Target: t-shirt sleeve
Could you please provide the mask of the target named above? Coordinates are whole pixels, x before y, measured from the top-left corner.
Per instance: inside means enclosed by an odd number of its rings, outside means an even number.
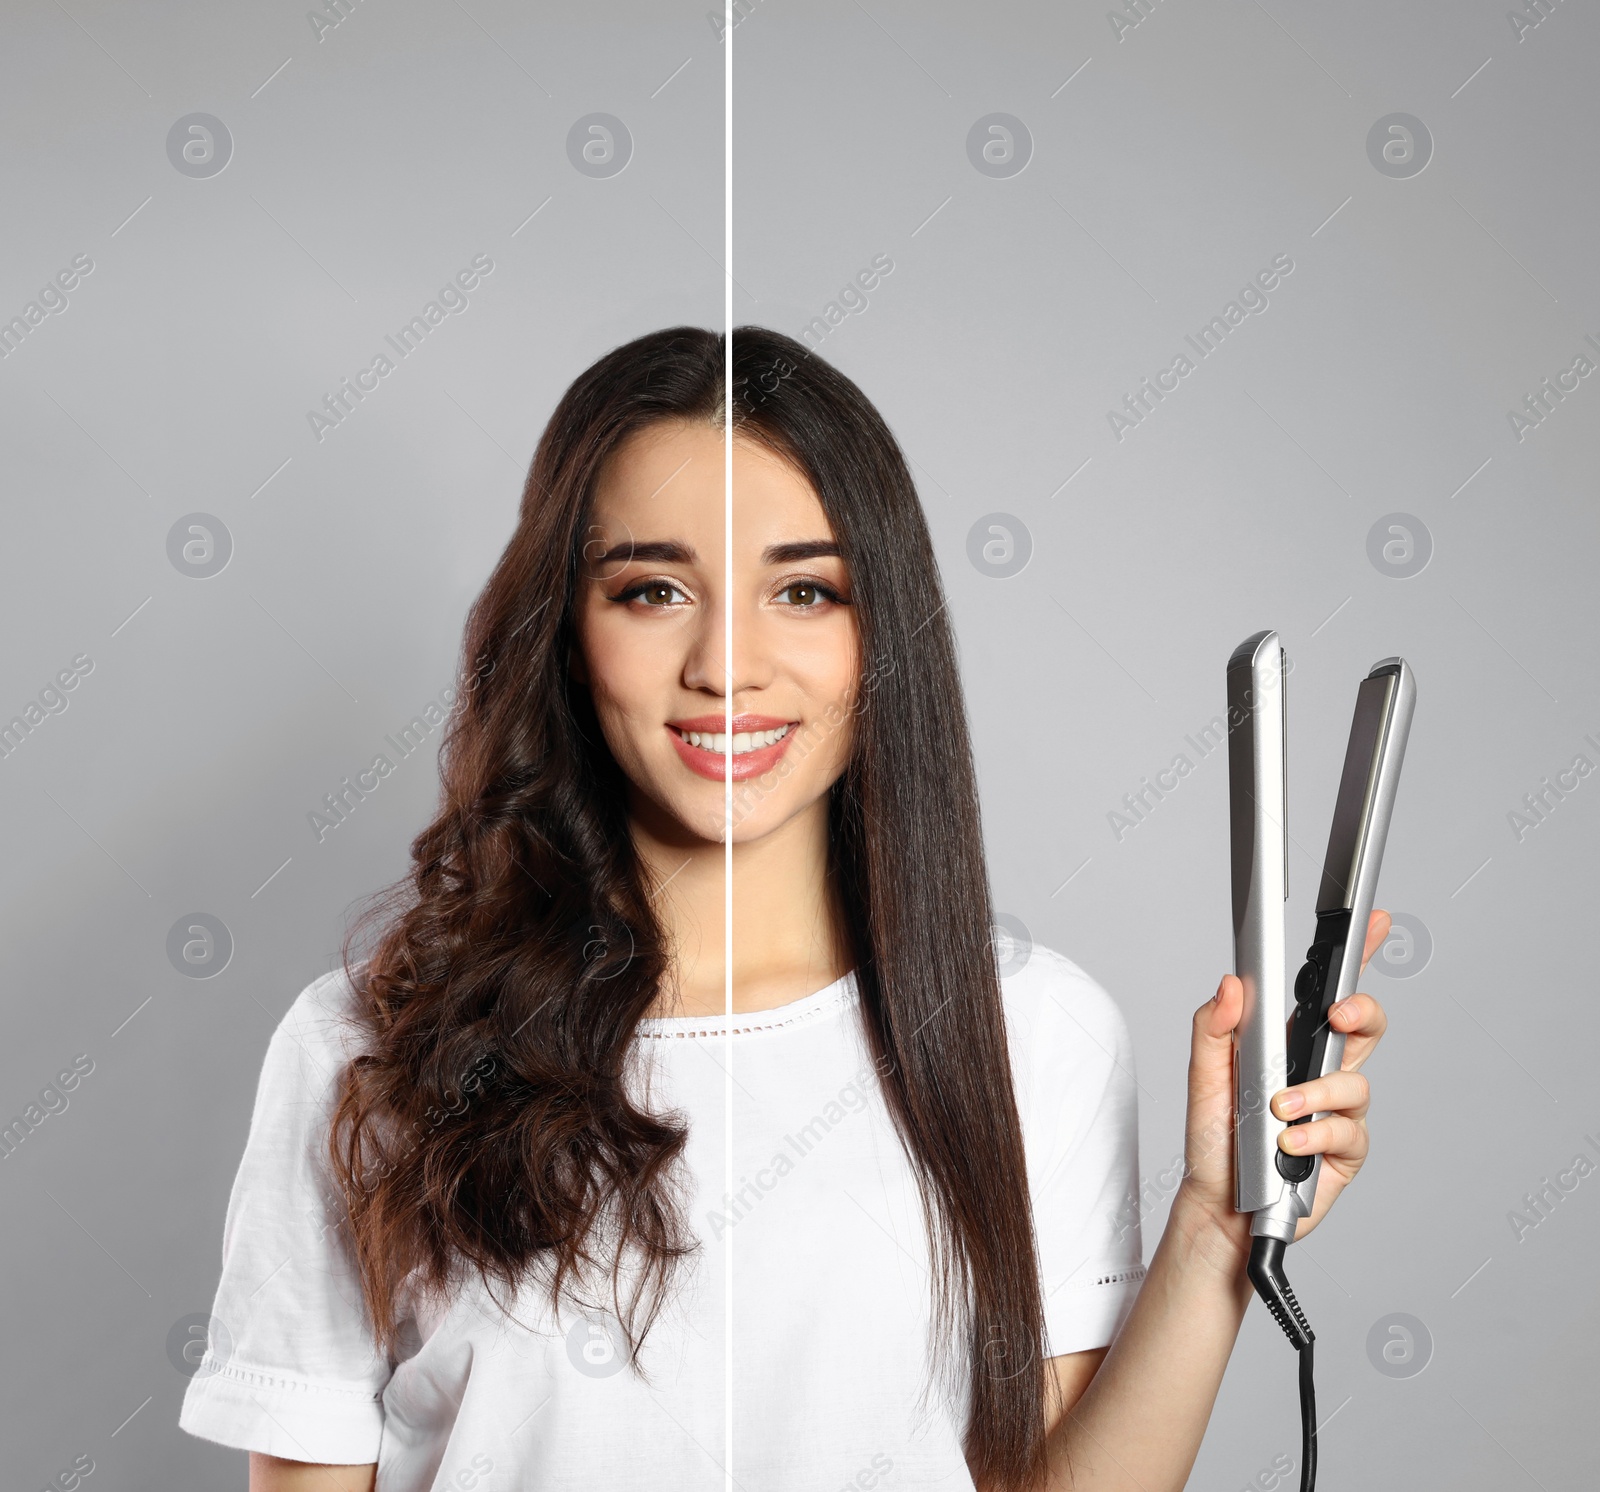
[[[1048,949],[1034,948],[1027,965],[1006,977],[1004,985],[1020,984],[1007,998],[1019,1110],[1023,1123],[1043,1293],[1048,1356],[1109,1346],[1130,1309],[1145,1275],[1139,1196],[1137,1087],[1132,1043],[1126,1020],[1108,992],[1074,964]]]
[[[353,1049],[340,1000],[349,995],[342,969],[304,990],[274,1033],[264,1060],[245,1150],[231,1193],[223,1233],[222,1270],[203,1354],[185,1393],[178,1425],[188,1433],[226,1445],[299,1461],[360,1464],[377,1462],[383,1426],[382,1393],[393,1367],[375,1342],[353,1262],[348,1257],[346,1215],[326,1162],[326,1138],[339,1072]]]

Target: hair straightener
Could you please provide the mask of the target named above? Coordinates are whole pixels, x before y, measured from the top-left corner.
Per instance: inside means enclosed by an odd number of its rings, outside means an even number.
[[[1277,1091],[1341,1069],[1345,1037],[1328,1026],[1332,1005],[1354,993],[1415,699],[1414,673],[1399,656],[1380,660],[1359,687],[1316,904],[1316,934],[1293,984],[1293,1011],[1288,1011],[1284,922],[1287,896],[1286,658],[1276,631],[1249,636],[1231,655],[1227,666],[1233,922],[1237,973],[1244,991],[1242,1016],[1234,1034],[1236,1211],[1252,1213],[1248,1278],[1298,1352],[1302,1429],[1301,1492],[1314,1488],[1317,1452],[1311,1330],[1283,1271],[1284,1248],[1294,1241],[1298,1220],[1311,1214],[1322,1156],[1291,1156],[1278,1148],[1278,1134],[1288,1126],[1326,1117],[1325,1111],[1283,1122],[1272,1114],[1268,1103]]]

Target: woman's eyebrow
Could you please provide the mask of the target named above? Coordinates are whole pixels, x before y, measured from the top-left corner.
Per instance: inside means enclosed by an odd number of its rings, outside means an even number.
[[[763,564],[772,565],[794,563],[812,559],[842,557],[839,545],[830,539],[792,542],[769,546],[763,553]]]
[[[599,557],[584,556],[592,566],[632,561],[694,565],[699,561],[693,548],[678,541],[668,540],[640,542],[629,540],[615,544]]]

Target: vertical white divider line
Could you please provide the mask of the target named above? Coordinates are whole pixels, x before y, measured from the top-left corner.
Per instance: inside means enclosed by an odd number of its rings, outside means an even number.
[[[732,446],[734,397],[732,332],[733,328],[733,0],[727,0],[724,31],[725,173],[724,256],[724,388],[725,437],[724,446],[724,534],[725,740],[724,891],[725,1029],[724,1034],[725,1196],[732,1197],[734,1185],[733,1104],[733,699],[733,562]],[[724,1492],[733,1492],[734,1339],[733,1334],[733,1240],[731,1228],[724,1233],[725,1408]]]

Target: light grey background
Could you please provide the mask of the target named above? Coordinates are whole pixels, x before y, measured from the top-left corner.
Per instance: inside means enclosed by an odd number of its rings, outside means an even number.
[[[1180,1155],[1190,1018],[1231,963],[1225,765],[1185,743],[1223,709],[1225,658],[1253,630],[1279,628],[1294,665],[1290,688],[1291,953],[1302,955],[1357,683],[1374,660],[1399,652],[1416,668],[1418,703],[1378,904],[1421,920],[1436,946],[1420,974],[1364,979],[1392,1022],[1373,1063],[1372,1159],[1325,1225],[1290,1255],[1290,1273],[1316,1332],[1322,1483],[1328,1487],[1575,1488],[1592,1481],[1599,1174],[1580,1180],[1520,1242],[1507,1214],[1580,1153],[1600,1163],[1592,922],[1600,780],[1590,777],[1519,841],[1506,816],[1598,738],[1595,475],[1600,379],[1590,376],[1519,443],[1506,414],[1600,335],[1594,279],[1597,18],[1565,3],[1519,40],[1502,4],[1155,3],[1121,38],[1103,6],[760,0],[735,34],[736,316],[798,334],[881,252],[895,264],[860,309],[813,342],[878,401],[915,463],[961,641],[999,908],[1103,981],[1136,1035],[1146,1185]],[[1273,1488],[1275,1456],[1299,1451],[1294,1355],[1263,1309],[1252,1306],[1190,1485]],[[1280,252],[1295,264],[1276,292],[1119,442],[1105,417]],[[968,162],[967,131],[991,112],[1023,120],[1034,150],[1020,174],[994,179]],[[1434,550],[1422,572],[1400,579],[1368,561],[1368,529],[1395,511],[1423,520]],[[1368,130],[1397,111],[1423,120],[1434,150],[1420,174],[1392,178],[1369,162]],[[968,561],[968,530],[994,512],[1020,519],[1034,546],[1025,570],[995,579]],[[1368,1331],[1398,1312],[1423,1322],[1433,1347],[1419,1375],[1387,1377],[1368,1359]],[[1107,815],[1182,753],[1194,771],[1119,840]],[[1158,1186],[1143,1225],[1153,1251],[1169,1202]]]
[[[436,734],[319,843],[306,816],[451,683],[465,610],[513,528],[522,477],[542,425],[570,378],[612,345],[665,324],[722,325],[723,53],[702,12],[642,3],[531,8],[497,1],[364,0],[319,40],[303,6],[65,3],[5,10],[0,319],[10,319],[79,252],[95,264],[70,301],[0,363],[5,495],[0,720],[9,720],[80,653],[94,664],[54,714],[0,763],[5,1040],[0,1043],[0,1122],[9,1123],[80,1052],[94,1070],[0,1166],[6,1373],[0,1432],[7,1485],[37,1488],[87,1451],[95,1489],[243,1488],[244,1457],[177,1431],[183,1378],[166,1356],[173,1323],[212,1304],[225,1208],[269,1034],[300,988],[335,962],[348,907],[400,874],[434,803]],[[476,292],[319,442],[306,415],[481,252],[495,264]],[[180,975],[165,952],[170,927],[196,911],[222,919],[236,945],[228,968],[205,981]],[[632,133],[633,157],[618,175],[591,179],[568,161],[568,128],[594,111],[616,115]],[[215,516],[233,537],[230,564],[209,580],[179,572],[165,551],[173,522],[197,511]],[[195,111],[223,120],[234,155],[215,176],[184,176],[166,154],[171,125]]]
[[[1379,902],[1422,921],[1436,948],[1415,978],[1368,977],[1394,1023],[1372,1067],[1374,1157],[1331,1219],[1291,1260],[1317,1339],[1326,1486],[1578,1487],[1594,1385],[1596,1176],[1518,1241],[1507,1215],[1600,1137],[1592,1082],[1595,785],[1588,781],[1518,842],[1506,815],[1597,738],[1593,377],[1518,443],[1505,414],[1600,335],[1592,283],[1595,18],[1567,3],[1518,41],[1502,7],[1157,3],[1121,40],[1100,8],[755,1],[736,30],[736,317],[796,333],[882,252],[896,267],[820,345],[881,404],[917,465],[962,643],[1000,909],[1099,977],[1126,1010],[1138,1045],[1148,1252],[1166,1215],[1160,1179],[1180,1149],[1189,1017],[1228,965],[1225,771],[1185,742],[1221,710],[1226,653],[1257,627],[1279,627],[1291,654],[1292,948],[1302,947],[1356,681],[1376,658],[1399,651],[1417,668],[1420,701]],[[398,874],[433,801],[432,744],[319,844],[305,817],[450,681],[463,613],[512,527],[522,469],[559,390],[600,351],[650,327],[722,318],[721,53],[703,9],[363,2],[320,41],[298,8],[41,4],[7,10],[0,320],[82,252],[96,264],[70,301],[0,363],[6,462],[0,720],[86,652],[95,667],[0,769],[6,824],[0,1118],[14,1116],[80,1052],[95,1069],[5,1163],[7,1380],[0,1441],[17,1485],[39,1485],[87,1450],[108,1487],[243,1486],[242,1457],[180,1435],[168,1329],[211,1303],[223,1210],[268,1034],[297,991],[333,961],[349,905]],[[1298,1442],[1292,1353],[1261,1310],[1251,1308],[1192,1485],[1243,1488]],[[480,251],[496,263],[471,300],[320,443],[305,416]],[[1119,443],[1105,416],[1280,251],[1296,268],[1248,321]],[[597,110],[625,120],[636,154],[615,178],[584,178],[565,153],[571,123]],[[222,919],[236,948],[215,979],[186,979],[166,957],[168,930],[194,911]],[[235,154],[215,177],[182,176],[165,152],[170,126],[194,111],[223,119]],[[1400,111],[1426,122],[1434,154],[1413,178],[1380,175],[1365,150],[1373,122]],[[211,580],[179,573],[165,553],[172,523],[200,511],[226,524],[234,554]],[[1021,173],[995,180],[969,164],[967,132],[991,112],[1021,118],[1034,144]],[[1396,511],[1422,519],[1435,549],[1422,573],[1399,580],[1366,557],[1372,523]],[[1434,1344],[1419,1376],[1387,1378],[1369,1360],[1368,1331],[1397,1312],[1423,1321]],[[1033,551],[1020,575],[996,580],[967,559],[973,523],[996,512],[1022,521]],[[1196,770],[1120,841],[1106,815],[1182,752]]]

